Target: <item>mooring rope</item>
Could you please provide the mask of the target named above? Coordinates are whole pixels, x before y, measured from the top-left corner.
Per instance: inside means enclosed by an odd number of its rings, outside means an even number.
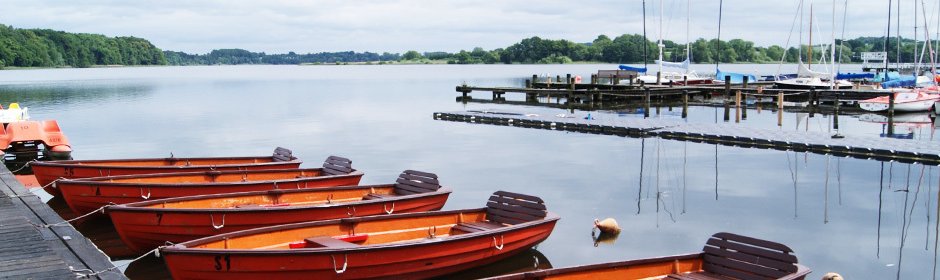
[[[11,173],[15,173],[23,170],[30,166],[30,163],[38,161],[39,160],[34,159],[34,160],[27,161],[23,166],[15,170],[12,170]]]
[[[70,270],[76,274],[76,279],[90,278],[106,272],[112,271],[119,268],[128,266],[128,265],[149,255],[152,254],[158,258],[161,256],[159,250],[167,246],[161,246],[157,248],[147,252],[137,258],[133,259],[126,263],[121,265],[116,265],[99,271],[95,271],[90,269],[75,269],[70,266]],[[85,274],[78,272],[90,272]]]
[[[27,194],[8,196],[10,198],[18,198],[31,196],[35,196],[35,193],[39,191],[39,190],[43,190],[51,186],[55,187],[55,183],[61,180],[66,179],[62,177],[59,178],[41,187],[37,188],[30,189]]]
[[[48,228],[52,227],[57,226],[67,225],[74,221],[90,216],[98,212],[104,214],[106,208],[110,206],[117,205],[110,201],[108,204],[101,207],[88,213],[82,215],[59,223],[39,225],[40,224],[33,224],[34,226],[42,228]]]

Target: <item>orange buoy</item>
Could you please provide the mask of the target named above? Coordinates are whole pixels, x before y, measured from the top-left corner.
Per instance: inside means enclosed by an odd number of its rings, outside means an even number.
[[[621,229],[615,219],[611,218],[607,218],[602,221],[595,219],[594,222],[595,227],[599,229],[602,233],[620,233]]]

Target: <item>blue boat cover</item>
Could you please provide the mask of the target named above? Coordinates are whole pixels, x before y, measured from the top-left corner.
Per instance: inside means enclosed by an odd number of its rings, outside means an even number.
[[[643,67],[642,68],[638,67],[634,67],[625,65],[619,65],[619,70],[634,71],[640,73],[645,73],[647,72],[647,68]]]
[[[837,80],[843,80],[862,79],[871,79],[875,77],[874,73],[838,73],[836,77]]]
[[[900,78],[901,77],[899,73],[897,72],[889,72],[887,76],[887,79],[885,79],[885,75],[883,73],[879,73],[875,74],[875,76],[872,81],[875,82],[881,82],[895,80]]]
[[[897,79],[891,80],[881,83],[882,87],[886,89],[891,88],[907,87],[911,87],[915,86],[916,82],[916,77],[912,76],[902,76]],[[889,74],[889,78],[891,77]]]
[[[731,76],[731,83],[743,83],[744,77],[747,77],[749,82],[759,81],[755,75],[729,72],[722,72],[719,68],[716,73],[716,80],[724,81],[726,76]]]

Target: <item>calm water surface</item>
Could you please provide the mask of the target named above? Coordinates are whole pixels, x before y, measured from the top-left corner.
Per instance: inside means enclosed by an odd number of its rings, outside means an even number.
[[[437,173],[454,192],[444,209],[481,208],[492,191],[505,190],[540,196],[562,218],[550,238],[533,250],[495,265],[458,276],[472,278],[532,268],[538,258],[540,267],[559,267],[699,251],[710,234],[726,231],[777,241],[793,248],[802,263],[815,270],[808,280],[834,270],[849,279],[932,279],[936,262],[939,171],[937,167],[834,157],[823,155],[709,145],[651,138],[642,139],[451,122],[432,120],[433,111],[507,110],[545,114],[571,113],[563,109],[455,102],[455,86],[462,83],[485,86],[518,86],[533,74],[574,74],[586,76],[598,69],[614,69],[616,65],[445,65],[383,66],[224,66],[29,70],[0,71],[0,103],[18,102],[29,107],[33,119],[57,119],[73,144],[75,159],[180,156],[267,155],[277,146],[289,147],[312,168],[330,155],[350,157],[357,168],[366,172],[362,184],[392,182],[403,169],[414,169]],[[776,112],[751,110],[741,125],[783,130],[831,131],[832,116],[786,113],[779,128]],[[126,253],[108,221],[98,220],[77,226],[117,261],[136,257]],[[885,125],[855,116],[840,116],[841,132],[849,137],[879,137]],[[132,278],[168,277],[160,259],[149,258],[130,264],[125,272]],[[595,242],[591,233],[592,220],[615,217],[625,229],[617,238]],[[897,125],[897,131],[931,142],[935,135],[933,123],[913,122]],[[721,112],[713,107],[692,107],[689,123],[714,123]],[[729,65],[722,70],[774,73],[777,65]],[[591,112],[597,118],[643,118],[633,112]],[[651,117],[682,121],[678,109],[662,108]],[[61,200],[53,199],[48,202],[65,213]],[[910,119],[929,119],[927,115],[910,115]],[[714,66],[699,66],[706,73]],[[477,93],[478,97],[489,98],[489,93]]]

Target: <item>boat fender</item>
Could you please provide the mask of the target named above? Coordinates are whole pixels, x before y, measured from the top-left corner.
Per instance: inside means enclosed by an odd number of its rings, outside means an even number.
[[[582,77],[580,75],[576,75],[574,79],[574,82],[578,84],[582,83]]]
[[[621,229],[615,219],[611,218],[607,218],[602,221],[595,219],[594,222],[595,227],[599,229],[601,232],[608,233],[620,233]]]

